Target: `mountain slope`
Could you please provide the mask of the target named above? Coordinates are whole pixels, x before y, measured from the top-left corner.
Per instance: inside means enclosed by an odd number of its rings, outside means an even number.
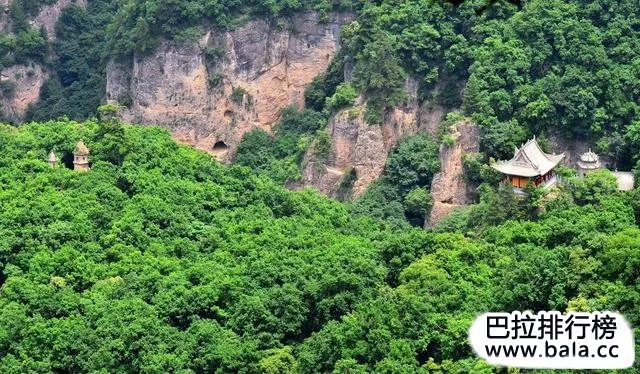
[[[2,268],[0,286],[0,372],[102,371],[117,372],[315,372],[346,371],[499,371],[476,358],[467,342],[467,329],[477,314],[489,310],[620,310],[634,327],[640,325],[638,279],[640,238],[630,194],[617,193],[611,177],[594,174],[551,203],[537,221],[515,220],[494,227],[491,223],[510,201],[487,201],[478,212],[488,226],[470,238],[451,233],[437,233],[414,229],[393,230],[383,221],[351,216],[345,206],[309,190],[294,193],[246,168],[222,166],[207,154],[175,143],[166,131],[155,127],[123,126],[111,121],[81,123],[59,121],[0,128],[0,261]],[[90,149],[91,171],[79,172],[68,169],[72,148],[82,138]],[[44,160],[53,147],[63,162],[53,169]]]

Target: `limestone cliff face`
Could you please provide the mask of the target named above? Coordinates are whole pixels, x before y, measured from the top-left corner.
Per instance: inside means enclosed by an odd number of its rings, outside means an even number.
[[[50,74],[46,68],[36,62],[23,65],[16,65],[3,69],[0,73],[0,79],[4,81],[11,81],[15,87],[15,91],[10,95],[4,97],[0,95],[0,107],[5,118],[17,123],[23,120],[29,104],[34,103],[38,100],[41,87],[48,78]],[[60,0],[53,4],[42,6],[37,16],[29,21],[31,25],[37,28],[43,27],[47,31],[47,35],[50,41],[54,41],[55,35],[54,28],[59,16],[63,9],[71,4],[76,4],[80,6],[86,6],[86,0]],[[3,10],[0,14],[0,33],[10,33],[10,24],[9,13]],[[7,10],[12,0],[0,0],[0,9]]]
[[[87,0],[59,0],[54,3],[47,5],[42,5],[38,13],[34,18],[29,20],[29,23],[36,28],[44,27],[47,32],[49,39],[53,39],[55,36],[54,28],[58,18],[65,7],[72,4],[76,4],[85,8]],[[13,0],[0,0],[0,32],[7,33],[10,31],[10,16],[8,10]]]
[[[50,74],[39,64],[33,63],[29,65],[16,65],[2,70],[1,77],[3,81],[7,80],[11,82],[15,85],[15,91],[6,97],[0,95],[0,107],[5,118],[17,123],[22,121],[29,105],[36,102],[39,97],[41,88]]]
[[[74,4],[82,7],[86,7],[86,0],[58,0],[56,3],[42,6],[39,13],[30,23],[37,28],[44,27],[50,40],[55,40],[55,25],[63,9],[69,5]]]
[[[230,158],[245,132],[255,127],[268,130],[277,122],[281,108],[293,105],[301,108],[304,103],[304,88],[311,80],[325,70],[338,48],[340,27],[351,21],[353,15],[342,13],[332,14],[328,22],[321,22],[315,13],[295,15],[280,25],[260,19],[250,21],[233,31],[210,30],[196,45],[178,47],[165,43],[149,56],[135,56],[129,61],[110,63],[107,70],[107,99],[130,104],[122,115],[124,120],[131,123],[154,124],[168,127],[177,140],[215,154],[222,159]]]
[[[383,173],[388,153],[402,136],[414,134],[421,130],[434,134],[445,113],[445,109],[428,101],[419,104],[417,96],[418,84],[414,79],[408,79],[405,86],[408,99],[406,104],[395,108],[386,114],[382,124],[370,125],[365,122],[364,117],[366,106],[361,99],[354,107],[343,110],[332,116],[327,130],[331,139],[332,147],[330,154],[326,159],[320,159],[310,151],[305,157],[303,164],[303,181],[305,185],[315,187],[326,194],[336,196],[345,172],[354,169],[357,177],[352,187],[352,191],[355,196],[360,194]]]
[[[557,153],[565,153],[565,157],[563,160],[562,164],[574,168],[578,167],[577,162],[580,160],[580,156],[591,149],[595,151],[596,147],[595,142],[589,142],[588,140],[578,139],[569,139],[559,134],[551,132],[549,139],[550,151]],[[615,169],[616,166],[614,161],[605,155],[599,155],[602,167]]]
[[[10,17],[9,10],[10,5],[12,0],[0,0],[0,32],[5,33],[9,32]]]
[[[429,227],[438,223],[447,216],[454,210],[473,201],[474,192],[472,187],[464,179],[463,161],[465,154],[479,152],[480,132],[478,126],[468,121],[462,121],[452,126],[451,133],[454,143],[451,145],[442,144],[440,147],[440,156],[441,172],[435,175],[430,189],[433,200],[433,206],[429,216],[426,221],[425,226]]]

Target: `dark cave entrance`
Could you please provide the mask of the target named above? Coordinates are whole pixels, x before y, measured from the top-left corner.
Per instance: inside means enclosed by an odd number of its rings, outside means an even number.
[[[74,155],[71,153],[69,153],[65,152],[61,160],[63,165],[67,168],[73,170],[74,168],[74,162],[73,164],[74,159]]]
[[[226,155],[228,152],[229,148],[227,144],[223,141],[219,141],[214,144],[214,145],[212,149],[212,152],[217,159],[223,159]]]

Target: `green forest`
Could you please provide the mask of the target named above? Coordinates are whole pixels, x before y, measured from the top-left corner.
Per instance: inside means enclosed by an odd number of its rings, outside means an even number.
[[[54,0],[11,0],[4,11],[9,16],[8,32],[0,35],[0,71],[15,65],[41,64],[50,72],[37,102],[29,106],[24,123],[0,123],[0,373],[518,373],[524,370],[491,366],[471,350],[468,329],[478,314],[490,311],[619,311],[635,329],[636,364],[620,373],[640,373],[640,187],[620,193],[614,175],[606,169],[580,177],[569,167],[558,168],[563,181],[551,194],[527,185],[525,199],[517,196],[488,165],[494,159],[511,158],[514,148],[536,135],[545,148],[553,135],[588,143],[615,168],[633,171],[640,180],[640,3],[629,0],[527,0],[517,7],[508,1],[370,0],[86,0],[86,6],[73,2],[62,10],[55,27],[55,39],[29,21]],[[115,106],[105,104],[106,67],[109,61],[150,53],[164,40],[181,45],[191,44],[211,28],[231,30],[258,16],[276,24],[297,12],[317,12],[324,23],[332,12],[351,12],[355,20],[342,28],[339,50],[324,73],[314,79],[304,92],[305,109],[285,108],[271,133],[256,129],[245,134],[230,165],[221,164],[210,155],[175,142],[164,128],[121,123]],[[358,197],[349,192],[357,173],[348,169],[340,185],[340,199],[330,199],[314,189],[290,189],[302,179],[302,160],[310,147],[319,159],[328,157],[332,142],[325,130],[333,114],[352,106],[359,95],[366,103],[365,121],[371,126],[380,125],[391,108],[406,104],[405,82],[410,76],[419,82],[419,100],[436,102],[450,110],[440,129],[462,120],[476,122],[482,131],[480,151],[464,157],[464,176],[477,192],[477,200],[428,230],[422,227],[433,202],[428,188],[440,169],[439,148],[451,141],[443,129],[436,137],[423,133],[405,137],[390,151],[382,176]],[[73,171],[73,149],[80,139],[90,148],[90,172]],[[0,100],[16,95],[12,77],[1,76]],[[60,159],[54,168],[46,160],[53,149]],[[353,66],[352,80],[344,74],[346,66]]]
[[[0,127],[0,261],[3,265],[0,296],[0,372],[267,372],[403,373],[418,372],[488,373],[497,370],[476,357],[467,342],[467,331],[476,314],[491,310],[619,310],[633,326],[640,326],[640,227],[640,193],[619,193],[609,172],[594,173],[568,184],[532,218],[526,204],[503,190],[487,192],[466,218],[454,217],[433,230],[394,226],[392,222],[350,213],[346,205],[309,190],[295,192],[245,166],[223,166],[206,154],[175,143],[164,129],[124,125],[108,118],[80,123],[64,120]],[[83,173],[69,169],[73,147],[82,138],[91,151],[92,171]],[[62,162],[52,169],[45,160],[50,149],[56,150]]]

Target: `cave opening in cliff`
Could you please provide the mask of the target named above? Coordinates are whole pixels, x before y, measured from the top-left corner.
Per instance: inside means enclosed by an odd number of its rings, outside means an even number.
[[[212,153],[217,157],[215,158],[223,158],[228,152],[229,147],[228,146],[224,141],[219,141],[214,144],[214,145],[212,149]]]
[[[61,161],[65,168],[73,170],[74,169],[74,165],[73,160],[74,162],[74,157],[72,153],[64,153],[62,158]]]

